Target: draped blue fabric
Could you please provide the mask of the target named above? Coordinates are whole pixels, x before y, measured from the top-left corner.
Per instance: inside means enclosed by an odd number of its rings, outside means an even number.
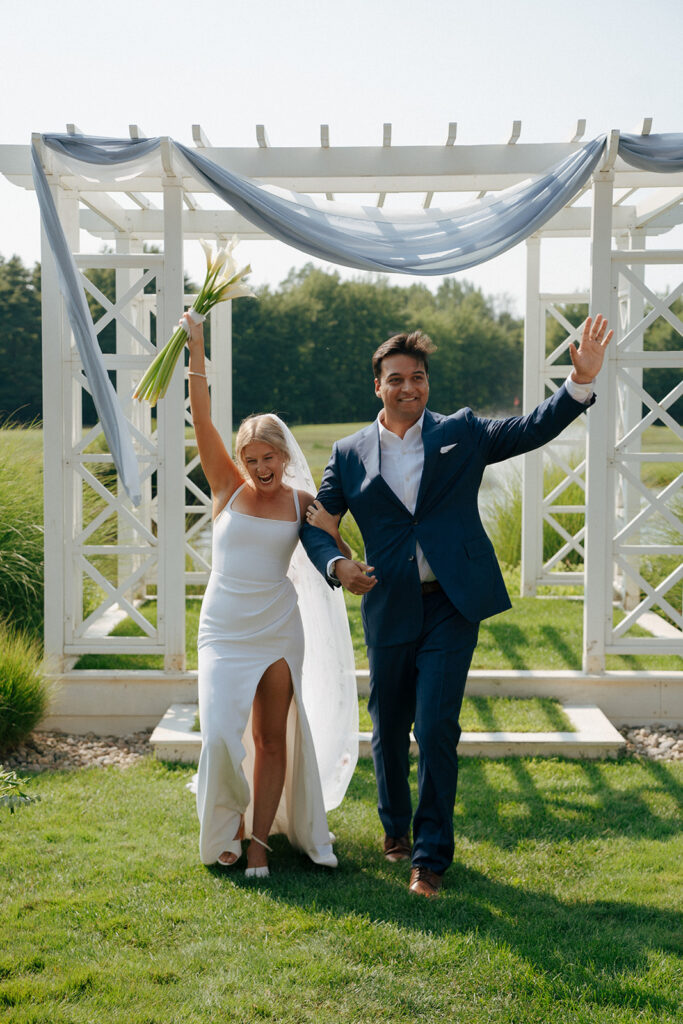
[[[413,214],[393,214],[373,206],[349,210],[332,202],[321,203],[293,193],[290,198],[272,192],[220,167],[196,151],[176,143],[176,148],[209,187],[242,215],[275,238],[319,258],[356,269],[427,276],[448,274],[464,270],[490,259],[519,243],[559,211],[591,176],[604,147],[604,137],[586,144],[543,175],[453,211],[423,210]]]
[[[633,166],[643,170],[649,170],[657,172],[674,172],[683,170],[683,133],[669,133],[648,135],[624,134],[620,136],[618,153],[620,157]]]
[[[416,213],[395,213],[374,207],[349,207],[279,190],[274,191],[220,167],[199,152],[173,142],[174,151],[190,166],[191,172],[244,217],[274,238],[316,257],[356,269],[427,276],[449,274],[468,269],[505,252],[535,232],[578,193],[597,166],[605,147],[605,136],[601,136],[580,147],[542,175],[454,210],[421,210]],[[126,422],[104,366],[84,293],[35,146],[32,152],[33,175],[46,233],[58,266],[60,285],[95,405],[123,485],[135,505],[141,500],[137,464]],[[161,139],[122,139],[51,134],[42,136],[43,143],[61,157],[101,168],[115,167],[150,156],[160,147]],[[618,156],[635,167],[662,173],[683,170],[683,133],[660,135],[621,135]]]
[[[96,410],[122,483],[133,504],[138,505],[141,500],[141,488],[138,465],[131,439],[129,427],[117,396],[105,367],[79,272],[64,233],[52,195],[35,146],[32,146],[32,172],[43,224],[56,264],[60,289],[64,298],[68,316]]]
[[[95,165],[103,165],[115,163],[124,163],[150,154],[160,146],[160,138],[136,139],[125,139],[104,137],[56,134],[42,136],[44,143],[57,153]]]

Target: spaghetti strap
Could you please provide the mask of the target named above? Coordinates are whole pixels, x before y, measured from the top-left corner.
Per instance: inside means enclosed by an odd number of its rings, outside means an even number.
[[[245,485],[244,483],[236,489],[228,500],[212,520],[212,529],[218,522],[218,521],[226,510],[230,510],[234,501],[238,494],[243,488]]]
[[[237,496],[246,485],[246,483],[243,483],[235,490],[228,501],[224,507],[230,509],[232,506]]]

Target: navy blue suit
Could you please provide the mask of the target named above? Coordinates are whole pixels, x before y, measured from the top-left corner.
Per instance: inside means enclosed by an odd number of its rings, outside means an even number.
[[[452,815],[457,776],[458,715],[480,621],[511,606],[494,551],[481,522],[476,498],[485,466],[543,446],[588,407],[572,399],[564,386],[527,416],[496,420],[477,417],[467,408],[446,416],[425,410],[422,431],[424,465],[414,514],[409,511],[381,477],[379,433],[377,422],[335,444],[317,497],[332,515],[351,511],[363,535],[366,562],[373,567],[378,583],[362,599],[362,614],[370,666],[370,712],[373,719],[373,753],[378,784],[380,817],[388,835],[400,836],[408,832],[412,815],[407,778],[409,731],[413,721],[421,754],[418,768],[419,802],[413,823],[414,844],[413,861],[443,873],[453,857]],[[325,577],[328,561],[340,553],[328,533],[304,524],[300,537],[311,560]],[[416,557],[418,542],[443,591],[422,595]]]

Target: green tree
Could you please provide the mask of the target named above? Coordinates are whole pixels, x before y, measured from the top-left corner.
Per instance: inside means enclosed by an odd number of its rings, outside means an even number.
[[[661,316],[645,332],[644,345],[645,351],[680,351],[683,347],[683,335],[677,331],[671,323]],[[665,397],[680,384],[681,376],[680,367],[667,367],[665,368],[646,368],[643,373],[643,384],[646,391],[659,402]],[[670,415],[680,423],[683,416],[683,396],[667,408]],[[679,297],[670,304],[670,311],[683,321],[683,298]],[[649,409],[643,406],[643,415]]]
[[[40,418],[42,411],[41,335],[41,280],[39,263],[29,270],[16,255],[5,261],[0,255],[0,306],[3,312],[4,323],[0,338],[0,361],[5,369],[0,378],[0,418],[9,417],[18,422],[28,422]]]

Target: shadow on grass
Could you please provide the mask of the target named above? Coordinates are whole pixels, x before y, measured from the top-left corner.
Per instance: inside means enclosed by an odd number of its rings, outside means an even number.
[[[485,760],[471,759],[461,768],[456,809],[456,833],[473,841],[485,840],[507,850],[529,840],[569,840],[617,838],[622,836],[664,840],[683,832],[682,818],[661,817],[652,809],[650,797],[654,791],[666,792],[683,811],[683,789],[662,765],[647,761],[639,765],[640,777],[637,785],[619,787],[610,780],[618,780],[611,771],[616,765],[586,761],[562,761],[563,765],[570,767],[577,785],[567,790],[563,785],[554,786],[546,773],[552,773],[552,761],[547,761],[542,790],[538,787],[532,765],[540,763],[516,758],[495,761],[495,770]]]
[[[508,947],[533,970],[523,970],[515,982],[515,997],[538,995],[539,983],[550,1000],[583,1001],[604,1006],[677,1013],[679,1001],[658,989],[656,979],[643,979],[656,952],[681,954],[680,917],[675,911],[622,901],[600,900],[564,900],[552,894],[489,877],[480,870],[456,862],[447,874],[440,899],[429,902],[407,892],[408,865],[386,865],[378,849],[370,868],[367,847],[339,844],[343,852],[337,872],[316,867],[291,852],[286,841],[276,838],[274,855],[281,868],[257,887],[259,892],[276,903],[331,915],[341,920],[350,917],[366,955],[372,958],[373,933],[363,922],[381,923],[418,934],[401,943],[400,935],[397,939],[406,971],[425,971],[418,936],[478,935],[500,948]],[[374,951],[379,960],[387,954],[388,934],[383,932],[383,946]],[[240,889],[254,886],[241,875],[232,879]]]
[[[498,867],[496,878],[465,862],[477,848],[470,843],[446,874],[442,896],[432,903],[414,896],[407,891],[408,864],[387,865],[379,849],[380,825],[368,830],[367,808],[376,798],[371,763],[361,761],[341,811],[337,849],[340,865],[336,872],[318,868],[293,850],[282,836],[273,837],[275,870],[266,882],[248,882],[241,871],[228,879],[240,889],[252,888],[277,903],[351,919],[358,943],[373,944],[373,933],[363,922],[379,923],[429,936],[478,935],[524,959],[529,967],[516,979],[515,996],[536,993],[541,983],[549,1000],[581,1001],[604,1006],[676,1014],[679,1006],[670,989],[661,990],[651,966],[658,953],[679,955],[683,950],[678,911],[625,900],[576,898],[576,880],[588,855],[593,881],[599,853],[570,845],[585,839],[667,839],[681,830],[676,822],[653,811],[648,798],[681,800],[681,788],[664,765],[629,763],[630,777],[624,782],[617,763],[564,762],[555,786],[551,762],[527,762],[514,759],[492,762],[468,760],[461,770],[460,812],[455,826],[457,837],[510,849],[524,841],[525,851],[520,854],[520,871],[528,870],[529,840],[537,841],[545,856],[557,858],[557,870],[571,879],[573,895],[565,899],[540,887],[500,876],[506,869]],[[406,971],[423,971],[421,944],[414,935],[402,941],[399,933],[389,944],[398,946]],[[388,953],[384,946],[375,952],[379,959]],[[567,786],[567,768],[574,770]]]
[[[501,658],[505,659],[511,668],[517,670],[528,670],[529,666],[523,655],[528,649],[528,639],[524,631],[514,623],[495,623],[487,624],[486,627],[499,651]]]
[[[543,624],[540,629],[541,634],[548,648],[557,652],[562,658],[567,668],[571,670],[580,671],[582,667],[582,662],[579,653],[569,645],[560,630],[553,626]]]
[[[371,762],[360,761],[340,814],[343,818],[337,849],[341,864],[335,872],[317,867],[291,849],[284,837],[273,837],[273,874],[254,888],[274,902],[330,913],[340,919],[351,915],[358,943],[373,942],[365,923],[380,923],[429,936],[479,935],[500,946],[507,946],[529,966],[516,981],[516,998],[528,984],[530,993],[542,983],[551,999],[580,1000],[601,1006],[677,1014],[678,1005],[670,990],[660,991],[650,965],[658,952],[681,954],[683,947],[678,910],[624,900],[584,899],[575,897],[584,859],[589,856],[594,878],[596,853],[570,846],[587,839],[667,840],[681,831],[673,815],[657,816],[651,805],[652,798],[681,801],[681,787],[665,765],[653,763],[602,764],[564,761],[556,774],[557,762],[491,761],[468,760],[462,767],[456,832],[459,838],[504,848],[526,845],[518,863],[527,867],[528,841],[535,841],[571,880],[571,898],[500,877],[494,878],[465,861],[476,847],[470,844],[446,874],[441,898],[431,903],[408,893],[409,864],[388,864],[380,854],[380,823],[369,832],[367,810],[376,798]],[[406,970],[425,971],[421,940],[397,937]],[[242,890],[253,886],[241,872],[228,879]]]

